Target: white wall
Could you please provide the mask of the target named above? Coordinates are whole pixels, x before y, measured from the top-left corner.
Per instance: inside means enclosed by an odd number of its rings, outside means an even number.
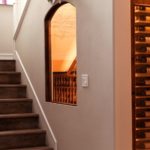
[[[58,141],[58,150],[115,150],[114,145],[114,79],[113,48],[113,13],[112,6],[113,8],[112,0],[81,0],[83,1],[75,0],[69,0],[77,7],[77,38],[78,60],[78,106],[68,106],[57,104],[53,104],[45,101],[45,73],[44,66],[45,68],[44,29],[44,18],[51,6],[48,2],[41,0],[32,0],[30,3],[29,8],[16,40],[16,48],[21,58],[38,96]],[[81,85],[80,77],[83,72],[89,74],[89,88],[82,88]]]
[[[13,19],[14,23],[14,32],[16,30],[19,22],[21,18],[21,16],[25,7],[25,6],[27,2],[27,0],[15,0],[14,6],[12,7],[14,7],[13,11],[13,15],[14,21]]]
[[[0,5],[0,53],[12,53],[13,51],[13,10],[12,6],[8,6]]]
[[[131,103],[132,105],[131,88],[131,23],[130,4],[130,0],[121,1],[119,0],[115,0],[115,7],[114,12],[115,20],[114,24],[115,34],[114,38],[115,40],[115,88],[115,105],[116,131],[116,150],[132,150],[132,110]]]

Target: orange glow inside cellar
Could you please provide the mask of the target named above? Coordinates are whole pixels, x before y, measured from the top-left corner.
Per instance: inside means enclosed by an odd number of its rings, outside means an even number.
[[[51,29],[50,33],[51,41],[51,51],[52,57],[51,55],[52,63],[52,72],[64,72],[68,71],[68,70],[76,57],[77,53],[76,55],[76,8],[74,7],[70,4],[65,4],[58,9],[54,15],[50,23]]]

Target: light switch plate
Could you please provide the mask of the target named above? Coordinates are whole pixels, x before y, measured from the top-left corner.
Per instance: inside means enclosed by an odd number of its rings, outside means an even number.
[[[89,79],[88,74],[82,74],[81,77],[81,86],[84,87],[88,87],[89,83]]]

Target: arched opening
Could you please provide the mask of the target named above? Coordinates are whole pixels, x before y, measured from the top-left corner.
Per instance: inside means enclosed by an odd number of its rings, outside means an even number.
[[[62,4],[58,4],[53,7],[48,13],[45,19],[45,36],[46,44],[45,42],[46,47],[45,51],[46,61],[46,99],[51,102],[58,103],[75,105],[77,96],[76,95],[76,89],[77,87],[76,82],[77,62],[76,58],[77,54],[76,41],[76,8],[72,5],[69,3],[63,2]]]

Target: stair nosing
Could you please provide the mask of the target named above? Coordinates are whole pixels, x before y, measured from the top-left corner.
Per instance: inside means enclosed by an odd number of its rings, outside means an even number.
[[[14,130],[4,131],[0,131],[0,136],[14,135],[28,134],[35,134],[42,133],[46,133],[46,131],[42,129],[38,129],[40,128],[36,129],[30,129],[18,130]]]
[[[31,101],[32,103],[32,99],[28,98],[14,98],[10,99],[12,98],[8,99],[9,98],[5,99],[0,99],[0,103],[4,103],[7,102],[5,103],[10,102],[24,102],[29,101],[30,102]]]
[[[13,118],[24,118],[35,117],[39,117],[39,115],[35,113],[18,113],[16,114],[0,114],[0,119]]]
[[[21,75],[21,72],[13,71],[0,71],[0,74],[17,74]]]
[[[5,88],[10,87],[26,87],[26,85],[22,84],[0,84],[0,88],[7,87]]]
[[[12,61],[16,62],[16,60],[14,59],[0,59],[0,61]]]
[[[39,147],[31,147],[23,148],[9,149],[10,150],[33,150],[31,149],[36,150],[48,150],[46,149],[51,150],[52,150],[54,149],[47,146],[41,146]]]

